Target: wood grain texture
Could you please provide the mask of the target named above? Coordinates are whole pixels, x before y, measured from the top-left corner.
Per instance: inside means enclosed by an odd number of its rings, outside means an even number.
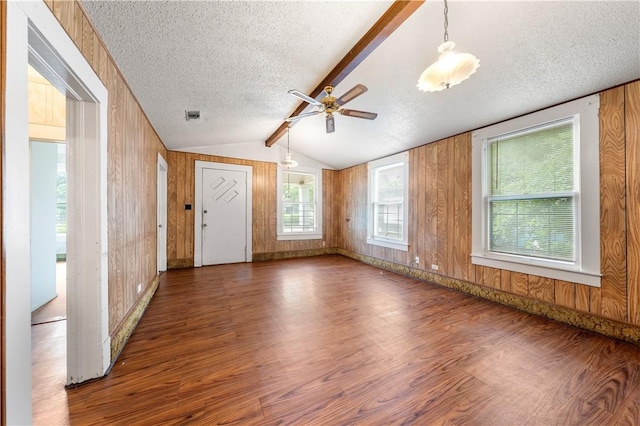
[[[555,295],[554,280],[549,278],[540,277],[532,275],[528,275],[528,286],[529,296],[534,298],[540,300],[547,302],[555,302]]]
[[[323,227],[325,235],[330,234],[325,240],[299,240],[277,241],[277,165],[272,163],[181,152],[169,151],[168,156],[168,206],[168,260],[169,264],[178,259],[190,259],[193,265],[194,250],[195,180],[195,161],[204,161],[248,166],[252,167],[252,196],[253,200],[252,213],[253,253],[257,254],[284,251],[306,250],[322,248],[322,241],[327,245],[335,241],[335,232],[332,228],[335,222],[334,215],[337,209],[330,197],[335,185],[332,179],[323,184]],[[333,176],[332,171],[323,171],[323,176]],[[192,210],[185,210],[185,204],[191,204]]]
[[[640,325],[640,81],[625,85],[625,128],[627,153],[626,158],[626,166],[627,224],[627,250],[628,268],[627,275],[629,301],[628,305],[629,313],[628,318],[631,323]]]
[[[589,291],[590,287],[585,285],[576,284],[576,309],[585,312],[589,312]]]
[[[146,313],[107,378],[65,391],[43,363],[42,353],[59,354],[64,341],[37,341],[39,330],[34,333],[34,367],[43,373],[34,375],[34,424],[285,424],[308,425],[412,424],[419,425],[444,424],[510,424],[638,424],[640,420],[640,348],[437,286],[373,267],[339,256],[319,257],[169,271],[161,276],[161,284]],[[65,362],[59,355],[51,361]]]
[[[457,243],[453,245],[453,256],[454,272],[452,276],[456,278],[468,281],[473,281],[475,277],[473,273],[475,270],[471,262],[471,150],[471,133],[467,133],[455,136],[454,141],[455,141],[453,161],[454,162],[451,166],[454,171],[453,191],[454,209],[453,213],[454,221],[451,225],[453,228],[453,240]]]
[[[109,334],[115,336],[119,327],[136,308],[144,292],[138,293],[136,287],[140,282],[145,290],[157,278],[156,267],[156,214],[157,208],[156,191],[148,189],[156,186],[157,154],[167,156],[166,150],[108,52],[80,3],[66,0],[55,0],[47,3],[60,23],[106,87],[109,94],[108,116],[107,171],[107,184],[109,296]]]
[[[576,298],[576,288],[577,284],[560,280],[555,280],[555,303],[559,305],[574,309],[577,307]]]
[[[600,93],[600,208],[601,264],[602,316],[621,321],[627,321],[627,259],[625,199],[625,148],[624,87],[620,87]]]

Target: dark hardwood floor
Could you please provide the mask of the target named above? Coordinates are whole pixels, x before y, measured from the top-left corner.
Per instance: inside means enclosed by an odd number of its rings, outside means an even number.
[[[47,397],[33,403],[46,405],[47,410],[35,410],[34,424],[68,423],[73,425],[136,424],[344,425],[414,424],[531,425],[640,424],[640,348],[563,325],[376,268],[338,255],[290,260],[175,270],[163,274],[157,293],[110,374],[103,379],[65,392],[60,386]]]

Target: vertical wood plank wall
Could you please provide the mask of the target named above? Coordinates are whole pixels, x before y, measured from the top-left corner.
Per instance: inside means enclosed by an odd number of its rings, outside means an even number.
[[[131,311],[135,309],[140,299],[145,293],[144,289],[153,283],[157,276],[156,265],[157,255],[156,242],[156,187],[157,153],[167,159],[167,152],[103,44],[79,3],[66,0],[45,1],[49,7],[108,90],[109,95],[108,116],[108,152],[107,156],[108,190],[107,198],[108,204],[109,286],[109,330],[112,337]],[[141,282],[144,290],[138,294],[136,287]]]
[[[417,268],[430,271],[432,263],[438,265],[438,274],[600,316],[606,318],[640,325],[640,81],[601,92],[600,123],[600,160],[601,258],[602,282],[599,288],[471,264],[471,132],[461,134],[410,150],[409,229],[409,252],[382,248],[366,244],[366,218],[367,166],[363,164],[339,171],[341,207],[337,222],[343,224],[337,232],[343,249],[375,258],[407,265],[418,255],[421,261]]]
[[[208,155],[169,151],[168,156],[168,242],[167,255],[169,267],[186,267],[193,266],[194,252],[194,218],[195,210],[185,210],[185,204],[195,205],[195,161],[205,161],[249,166],[253,168],[252,194],[253,202],[253,237],[253,254],[319,249],[323,247],[323,240],[326,247],[337,247],[337,240],[333,231],[335,227],[334,220],[337,204],[330,195],[334,192],[337,171],[323,170],[323,229],[326,237],[322,240],[278,241],[276,235],[277,183],[276,179],[277,167],[275,163],[235,159]]]

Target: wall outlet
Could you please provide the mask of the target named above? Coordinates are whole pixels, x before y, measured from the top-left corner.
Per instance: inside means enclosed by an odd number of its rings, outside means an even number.
[[[432,270],[437,271],[439,269],[438,265],[434,264],[432,264],[431,267]]]
[[[414,262],[415,264],[419,264],[420,263],[420,259],[419,256],[415,256]]]
[[[322,241],[322,247],[325,247],[326,246],[326,242],[324,241]]]
[[[137,286],[137,293],[140,293],[142,290],[142,283],[139,283]]]

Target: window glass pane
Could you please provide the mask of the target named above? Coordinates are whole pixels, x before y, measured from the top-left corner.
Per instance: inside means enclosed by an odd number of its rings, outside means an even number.
[[[404,178],[403,163],[397,163],[386,167],[382,167],[376,170],[375,175],[375,202],[382,203],[398,203],[403,201],[404,185],[403,186]]]
[[[375,236],[403,241],[403,203],[395,203],[393,204],[374,204],[375,230]]]
[[[315,175],[310,173],[291,172],[285,171],[282,173],[283,180],[282,228],[284,233],[301,232],[312,232],[317,230],[316,216],[315,183]]]
[[[489,238],[491,251],[564,261],[575,261],[575,203],[572,197],[516,200],[494,200],[489,202]]]
[[[503,138],[498,137],[490,141],[489,163],[490,173],[490,196],[504,196],[530,194],[550,194],[560,192],[572,192],[574,188],[574,127],[572,119],[540,130],[523,132]]]

